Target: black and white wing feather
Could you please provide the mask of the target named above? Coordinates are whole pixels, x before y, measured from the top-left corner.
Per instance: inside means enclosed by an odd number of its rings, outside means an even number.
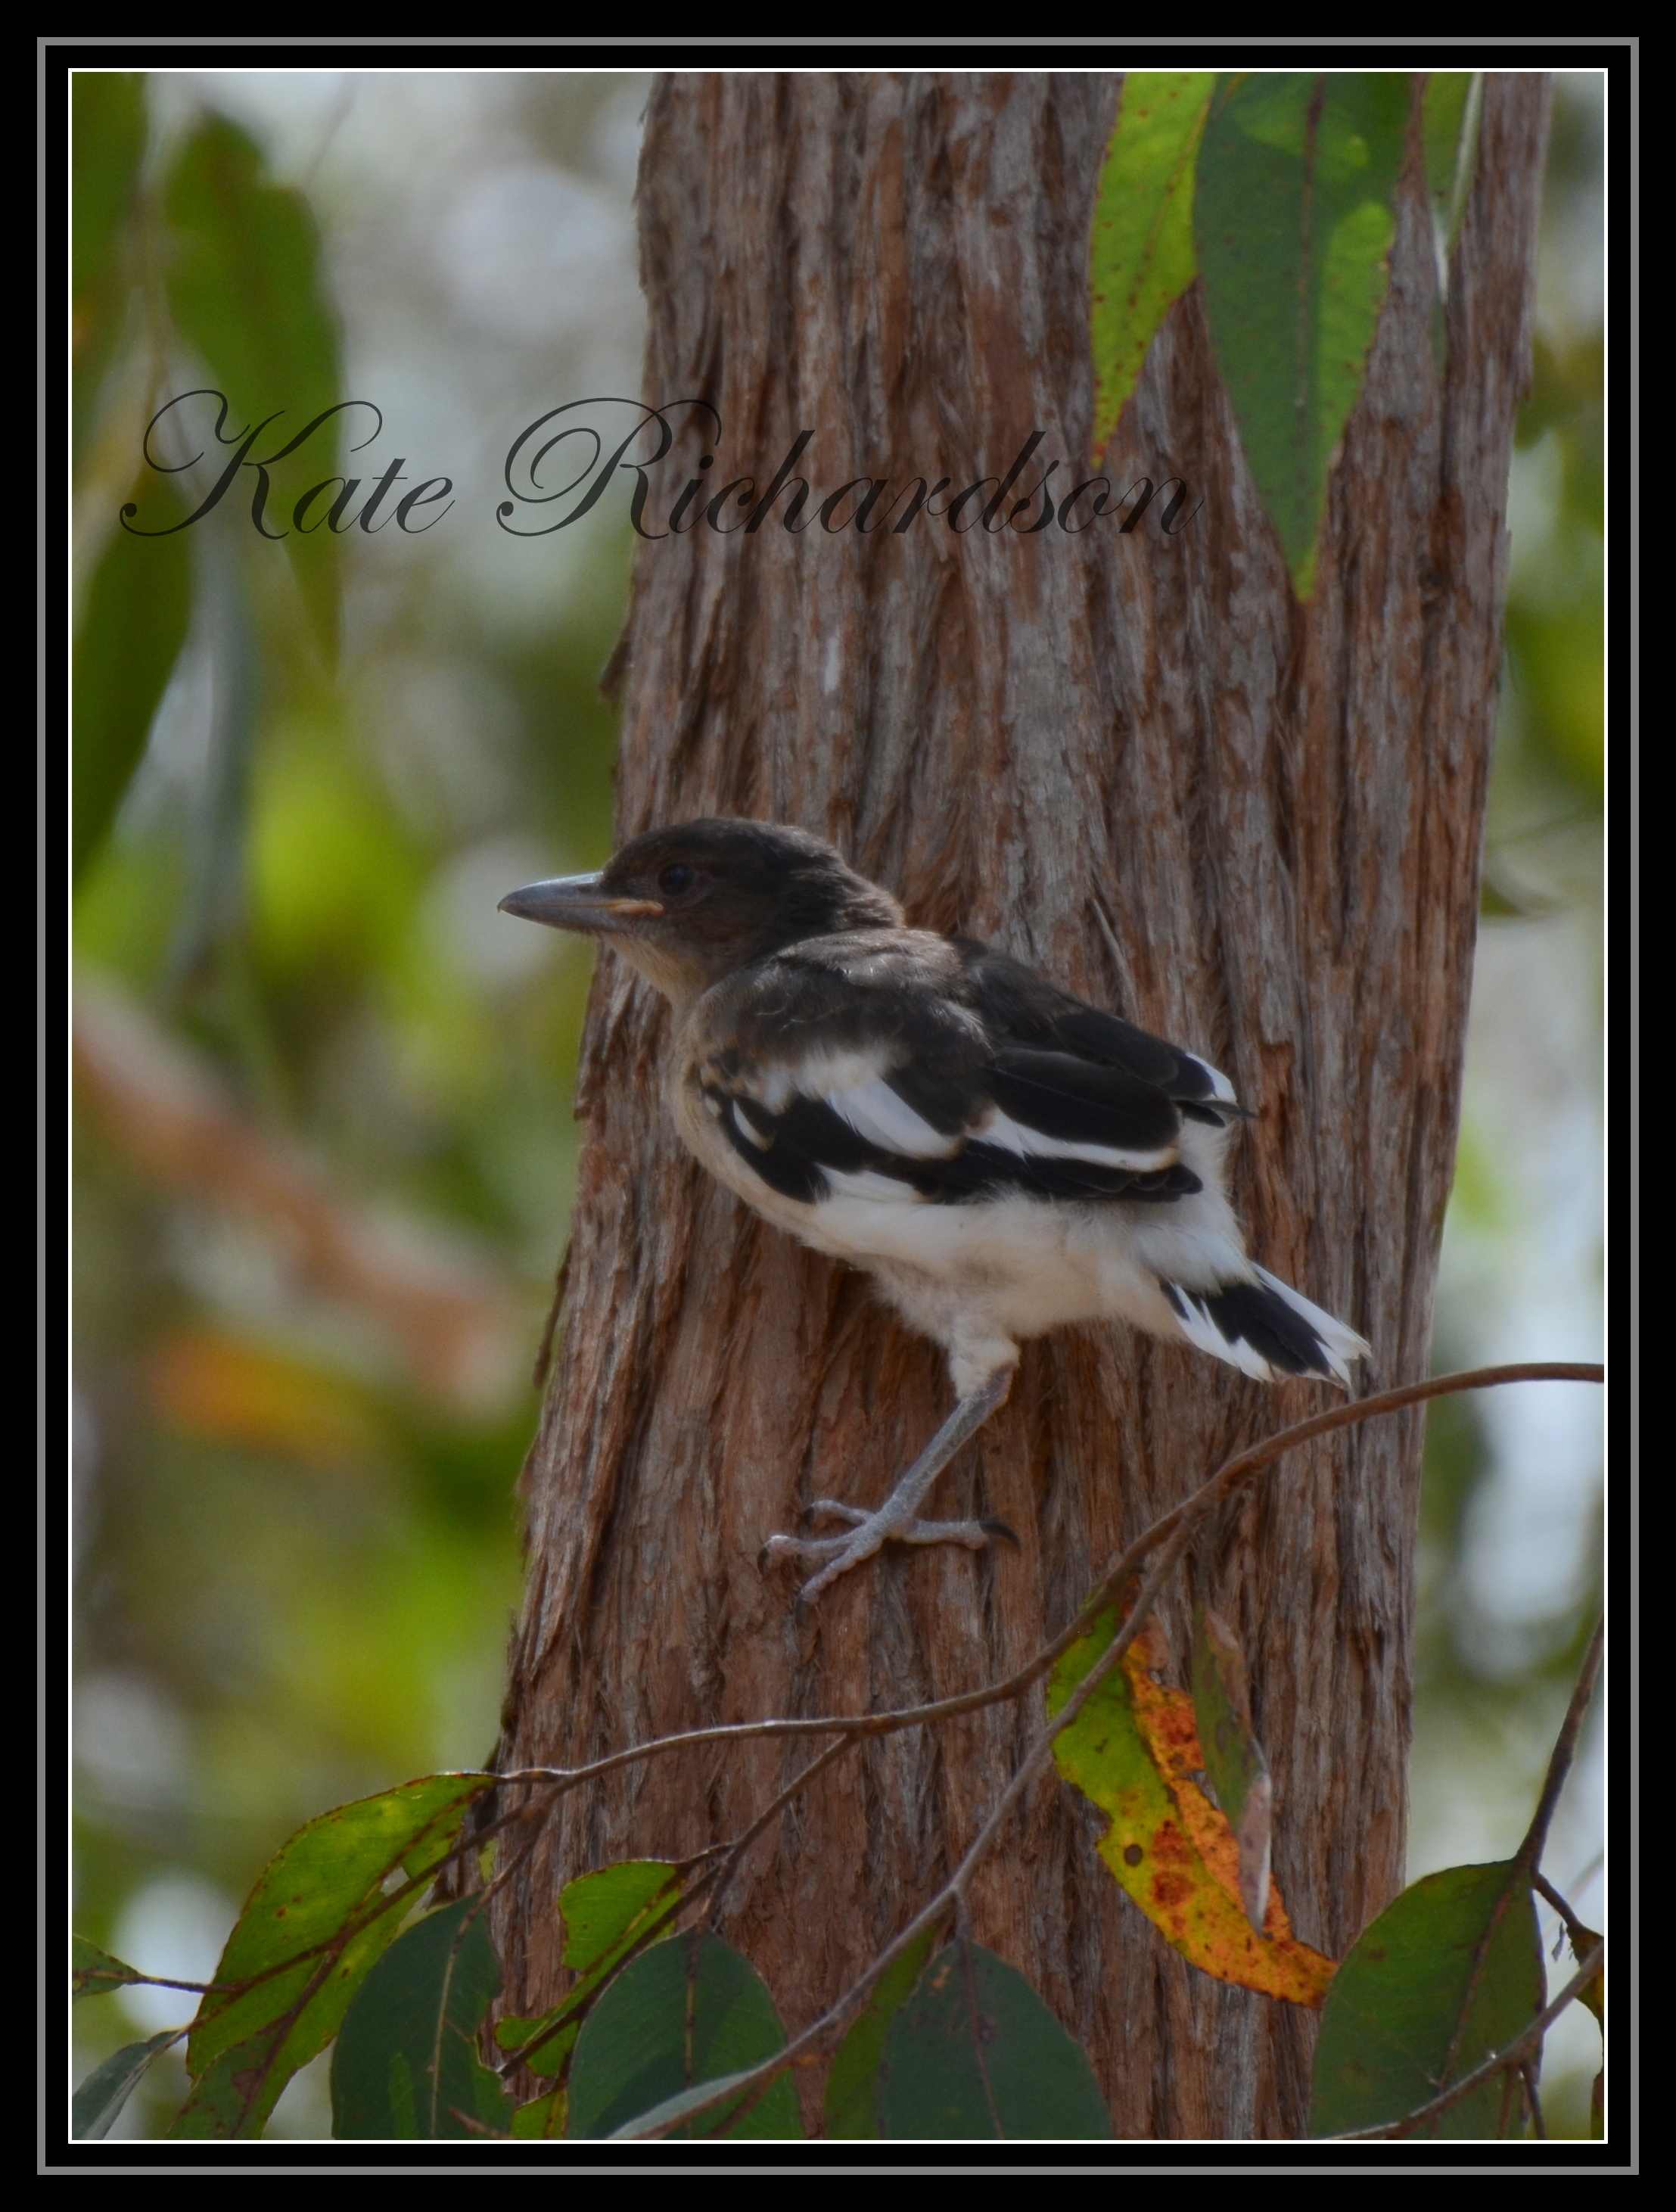
[[[695,1073],[707,1107],[738,1158],[779,1196],[811,1204],[840,1194],[947,1205],[1011,1195],[1165,1204],[1200,1190],[1199,1177],[1180,1158],[1183,1116],[1217,1125],[1240,1111],[1226,1079],[1203,1061],[1054,989],[1017,964],[968,943],[897,933],[893,942],[858,944],[856,935],[797,946],[735,985],[713,1031],[715,1044]]]
[[[1205,1208],[1167,1212],[1218,1176],[1216,1146],[1197,1123],[1218,1130],[1244,1113],[1226,1077],[1204,1060],[1078,1000],[982,945],[899,931],[804,941],[720,986],[687,1077],[745,1174],[736,1187],[795,1203],[844,1226],[839,1246],[860,1258],[901,1243],[838,1201],[862,1200],[902,1207],[977,1206],[1003,1200],[1117,1202],[1110,1226],[1156,1289],[1135,1308],[1111,1309],[1267,1380],[1302,1374],[1349,1381],[1351,1364],[1366,1348],[1351,1331],[1246,1258],[1218,1186]],[[1042,1239],[1042,1265],[1054,1266],[1053,1234]],[[928,1266],[938,1240],[920,1248]]]

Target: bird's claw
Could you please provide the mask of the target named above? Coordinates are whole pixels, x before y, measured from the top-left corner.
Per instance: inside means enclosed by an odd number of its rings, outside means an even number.
[[[870,1517],[865,1510],[834,1499],[821,1498],[812,1501],[808,1509],[810,1518],[823,1517],[841,1519],[853,1527],[863,1525]]]
[[[943,1522],[892,1516],[884,1510],[871,1515],[829,1499],[811,1504],[811,1511],[843,1519],[851,1524],[848,1534],[827,1537],[801,1537],[779,1534],[768,1537],[759,1555],[759,1565],[772,1559],[790,1558],[822,1563],[819,1570],[799,1592],[799,1603],[810,1603],[847,1571],[876,1555],[887,1541],[924,1546],[951,1544],[981,1551],[998,1535],[1017,1543],[1013,1531],[993,1521]]]

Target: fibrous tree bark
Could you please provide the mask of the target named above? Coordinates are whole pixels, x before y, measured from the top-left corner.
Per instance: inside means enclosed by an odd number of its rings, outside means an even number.
[[[1547,92],[1537,76],[1491,76],[1436,366],[1433,239],[1417,154],[1402,182],[1390,283],[1365,386],[1333,473],[1314,598],[1301,607],[1247,468],[1194,290],[1170,311],[1120,428],[1108,476],[1184,479],[1199,508],[1187,527],[958,532],[923,515],[906,532],[695,530],[641,545],[624,645],[618,831],[722,812],[808,825],[902,897],[915,923],[990,938],[1084,995],[1213,1058],[1259,1115],[1236,1150],[1236,1193],[1256,1255],[1370,1339],[1375,1383],[1424,1373],[1441,1223],[1451,1173],[1498,661],[1509,443],[1525,368]],[[1103,1329],[1030,1346],[1010,1404],[943,1478],[936,1509],[1004,1520],[1018,1547],[902,1553],[847,1577],[799,1619],[792,1571],[759,1572],[758,1547],[818,1494],[874,1503],[948,1408],[939,1358],[874,1304],[865,1281],[763,1226],[682,1154],[660,1103],[663,1004],[607,955],[592,994],[578,1106],[585,1132],[562,1334],[525,1480],[531,1577],[508,1684],[502,1764],[572,1763],[671,1730],[762,1716],[853,1711],[950,1693],[1011,1670],[1066,1622],[1102,1564],[1231,1450],[1321,1403],[1319,1385],[1266,1390],[1191,1352]],[[722,443],[689,413],[664,480],[677,486],[711,449],[723,474],[768,478],[799,431],[817,495],[851,477],[999,477],[1034,428],[1066,486],[1084,473],[1090,408],[1085,275],[1091,204],[1117,95],[1109,76],[742,75],[669,77],[652,96],[639,185],[650,400],[710,399]],[[1291,1455],[1220,1534],[1199,1571],[1242,1634],[1277,1794],[1276,1875],[1298,1933],[1337,1956],[1401,1884],[1420,1420],[1374,1423]],[[1120,2136],[1287,2136],[1302,2130],[1314,2016],[1196,1974],[1122,1896],[1094,1853],[1101,1825],[1050,1775],[980,1878],[973,1931],[1027,1974],[1095,2059]],[[718,1913],[798,2029],[833,1998],[950,1869],[1040,1717],[1033,1700],[868,1744],[821,1777],[753,1850]],[[533,2013],[562,1988],[556,1886],[613,1857],[685,1855],[742,1830],[809,1750],[762,1742],[677,1753],[568,1797],[499,1908],[508,2010]]]

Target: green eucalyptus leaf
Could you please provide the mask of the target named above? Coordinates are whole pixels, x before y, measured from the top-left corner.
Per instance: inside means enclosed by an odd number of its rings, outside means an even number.
[[[192,601],[191,555],[184,532],[140,538],[119,527],[112,533],[93,575],[76,635],[72,663],[72,872],[77,878],[102,845],[143,752],[152,721],[187,635]],[[185,516],[171,486],[148,492],[152,523],[165,532]]]
[[[518,2052],[530,2070],[543,2076],[561,2075],[585,2014],[604,1984],[635,1947],[665,1937],[681,1896],[678,1869],[668,1862],[640,1860],[622,1863],[577,1878],[562,1890],[559,1906],[567,1934],[562,1961],[580,1977],[562,2002],[540,2016],[504,2018],[496,2024],[495,2040],[502,2050]]]
[[[569,2073],[569,2135],[574,2138],[598,2138],[639,2130],[669,2100],[758,2065],[785,2047],[784,2032],[772,1998],[750,1964],[732,1946],[701,1929],[654,1945],[627,1966],[597,2000],[578,2037]],[[796,2138],[802,2135],[795,2090],[782,2076],[734,2123],[724,2112],[705,2114],[677,2134],[701,2136]]]
[[[672,1914],[680,1899],[679,1872],[672,1863],[654,1860],[635,1860],[618,1863],[575,1879],[561,1890],[560,1909],[566,1933],[562,1963],[579,1972],[607,1966],[653,1923]]]
[[[126,227],[133,212],[147,139],[144,76],[130,71],[74,70],[70,81],[72,354],[76,443],[79,447],[90,416],[94,397],[123,325],[131,284],[122,249]]]
[[[180,2136],[258,2136],[287,2080],[331,2040],[363,1979],[395,1936],[404,1909],[452,1847],[466,1808],[495,1784],[488,1777],[444,1775],[428,1777],[321,1815],[292,1836],[260,1876],[228,1942],[214,1978],[228,1993],[205,1997],[192,2027],[186,2063],[196,2086],[173,2131]]]
[[[1517,2038],[1544,2005],[1545,1983],[1539,1929],[1528,1874],[1515,1862],[1446,1869],[1412,1885],[1370,1924],[1339,1966],[1327,1992],[1314,2064],[1309,2133],[1319,2137],[1388,2124],[1418,2108]],[[1414,2139],[1493,2137],[1519,2132],[1520,2101],[1493,2080],[1417,2131]]]
[[[106,1993],[126,1984],[145,1982],[151,1978],[118,1960],[84,1937],[76,1935],[72,1939],[72,1994],[76,1998],[90,1994]]]
[[[1401,74],[1272,72],[1224,78],[1211,103],[1197,167],[1193,222],[1205,305],[1214,354],[1234,407],[1253,479],[1278,536],[1299,598],[1312,592],[1329,470],[1343,431],[1360,396],[1388,279],[1394,225],[1394,197],[1403,157],[1410,103],[1410,78]]]
[[[78,2087],[72,2100],[71,2134],[75,2141],[104,2139],[156,2056],[179,2039],[180,2031],[167,2031],[123,2047],[102,2062]]]
[[[1108,2140],[1111,2133],[1108,2112],[1087,2057],[1020,1973],[982,1947],[959,1937],[932,1958],[909,2000],[891,2021],[884,2039],[880,2090],[881,2135],[894,2139]]]
[[[518,2107],[513,2114],[512,2134],[515,2139],[551,2140],[562,2138],[566,2132],[568,2092],[562,2086]]]
[[[211,115],[185,138],[170,173],[165,196],[172,239],[167,289],[174,322],[229,403],[229,428],[270,422],[251,458],[275,457],[276,498],[264,510],[265,529],[281,533],[319,641],[330,660],[336,650],[337,563],[335,536],[316,505],[311,526],[295,527],[289,505],[305,490],[334,475],[341,439],[339,346],[336,317],[330,303],[317,224],[304,194],[269,179],[255,142],[227,118]],[[307,431],[307,442],[288,458],[282,449]]]
[[[1090,331],[1096,380],[1093,449],[1096,457],[1104,452],[1139,376],[1149,346],[1169,307],[1191,283],[1197,269],[1192,226],[1194,167],[1215,72],[1128,72],[1125,78],[1120,109],[1102,171],[1091,234],[1090,275]]]
[[[171,2140],[212,2140],[258,2136],[284,2081],[276,2083],[270,2095],[264,2091],[273,2073],[271,2035],[261,2034],[222,2050],[195,2080],[192,2091],[167,2132]]]
[[[147,137],[144,76],[132,72],[75,70],[71,76],[71,293],[77,300],[100,280],[112,258],[135,196]]]
[[[744,2126],[723,2130],[720,2123],[726,2116],[716,2100],[728,2088],[748,2082],[755,2069],[744,2068],[725,2076],[707,2079],[661,2100],[658,2105],[625,2122],[612,2131],[612,2139],[630,2140],[644,2139],[665,2130],[684,2137],[692,2136],[694,2129],[671,2129],[670,2124],[700,2107],[704,2108],[695,2127],[698,2136],[712,2134],[745,2135],[753,2131]],[[772,2085],[776,2089],[788,2086],[781,2080]]]
[[[888,1969],[840,2045],[829,2071],[824,2096],[825,2133],[829,2139],[876,2138],[883,2133],[879,2107],[880,2071],[886,2034],[894,2018],[913,1993],[929,1957],[934,1936],[929,1929],[914,1942]]]
[[[335,2139],[458,2139],[475,2134],[461,2114],[502,2134],[510,2127],[513,2108],[497,2077],[478,2061],[476,2040],[489,2004],[500,1986],[500,1972],[485,1925],[483,1899],[466,1897],[434,1911],[404,1931],[370,1970],[345,2014],[333,2051],[331,2073]]]

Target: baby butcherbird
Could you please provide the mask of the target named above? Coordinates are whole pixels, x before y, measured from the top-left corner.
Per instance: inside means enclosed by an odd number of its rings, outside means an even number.
[[[938,1472],[1007,1396],[1022,1341],[1072,1324],[1112,1318],[1192,1345],[1263,1381],[1303,1376],[1346,1383],[1367,1346],[1352,1331],[1248,1259],[1224,1183],[1229,1125],[1245,1115],[1227,1078],[1203,1060],[1083,1002],[983,943],[908,928],[897,900],[852,870],[831,846],[798,828],[710,818],[647,833],[626,844],[602,872],[533,883],[500,902],[507,913],[601,938],[661,991],[674,1010],[668,1100],[682,1138],[708,1170],[772,1224],[867,1271],[908,1323],[944,1347],[957,1401],[955,1411],[877,1511],[821,1499],[812,1510],[850,1525],[842,1536],[769,1538],[767,1551],[819,1563],[802,1595],[810,1600],[888,1541],[983,1546],[997,1524],[921,1520],[918,1510]]]

